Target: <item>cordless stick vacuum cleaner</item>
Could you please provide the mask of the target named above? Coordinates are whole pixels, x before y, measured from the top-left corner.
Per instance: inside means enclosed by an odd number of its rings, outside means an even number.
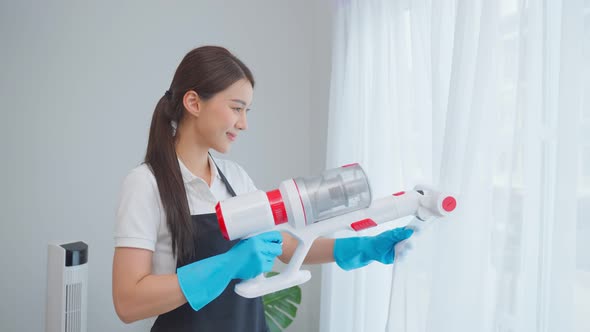
[[[231,240],[250,237],[257,234],[273,230],[286,231],[293,235],[299,242],[290,262],[282,273],[271,277],[259,276],[236,285],[235,290],[239,295],[248,298],[253,298],[301,284],[309,280],[312,276],[308,270],[299,270],[315,238],[345,229],[351,229],[357,232],[377,225],[404,217],[414,215],[419,222],[446,216],[455,209],[457,202],[453,196],[424,186],[416,186],[412,191],[396,193],[373,201],[367,176],[359,164],[352,164],[324,171],[319,177],[301,177],[283,181],[277,189],[266,192],[258,191],[230,198],[216,204],[216,212],[220,228],[225,238]]]

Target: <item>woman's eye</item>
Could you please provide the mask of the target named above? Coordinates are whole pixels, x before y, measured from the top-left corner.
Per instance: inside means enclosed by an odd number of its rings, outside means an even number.
[[[243,109],[242,108],[238,107],[233,107],[235,108],[231,108],[235,111],[239,112]]]

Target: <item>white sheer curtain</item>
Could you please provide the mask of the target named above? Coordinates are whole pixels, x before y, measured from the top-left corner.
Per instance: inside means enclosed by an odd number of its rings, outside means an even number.
[[[323,269],[321,332],[428,331],[590,331],[590,231],[590,1],[576,0],[344,0],[334,2],[335,20],[327,156],[328,168],[359,161],[370,176],[375,198],[425,182],[461,194],[456,215],[413,238],[414,250],[394,267],[376,264],[348,273],[331,264]],[[344,231],[336,236],[352,236]],[[383,231],[384,227],[366,233]]]

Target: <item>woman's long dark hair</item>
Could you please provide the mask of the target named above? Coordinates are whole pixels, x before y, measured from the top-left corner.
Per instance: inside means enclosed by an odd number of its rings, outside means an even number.
[[[217,93],[224,90],[240,79],[247,79],[254,87],[254,80],[251,71],[237,58],[224,48],[213,46],[204,46],[192,50],[183,58],[176,71],[169,90],[160,99],[153,114],[149,135],[147,150],[144,162],[151,168],[157,182],[160,196],[167,219],[167,223],[171,236],[173,253],[178,259],[181,266],[194,261],[196,245],[193,241],[193,234],[196,230],[191,221],[189,207],[183,180],[175,149],[176,139],[172,125],[173,122],[179,124],[184,113],[183,98],[186,92],[192,90],[196,92],[202,100],[206,100],[212,97]]]

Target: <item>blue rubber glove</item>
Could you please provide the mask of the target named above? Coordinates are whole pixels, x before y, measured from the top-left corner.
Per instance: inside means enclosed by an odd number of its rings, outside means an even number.
[[[261,234],[241,241],[237,244],[227,253],[230,257],[231,262],[237,266],[234,274],[234,278],[243,279],[250,279],[255,277],[264,272],[270,271],[274,263],[275,258],[282,254],[282,235],[279,231],[274,231]]]
[[[394,248],[397,243],[407,239],[413,234],[413,229],[397,228],[382,233],[376,236],[368,237],[363,237],[341,238],[335,240],[334,247],[334,258],[339,267],[345,270],[350,270],[362,267],[367,265],[373,261],[378,261],[384,264],[392,264],[395,257],[395,250]]]
[[[177,277],[182,292],[193,310],[197,311],[216,298],[222,293],[232,279],[249,279],[255,277],[261,273],[270,271],[277,256],[282,254],[282,236],[280,232],[274,231],[265,233],[240,241],[226,253],[210,257],[184,266],[177,269]]]

